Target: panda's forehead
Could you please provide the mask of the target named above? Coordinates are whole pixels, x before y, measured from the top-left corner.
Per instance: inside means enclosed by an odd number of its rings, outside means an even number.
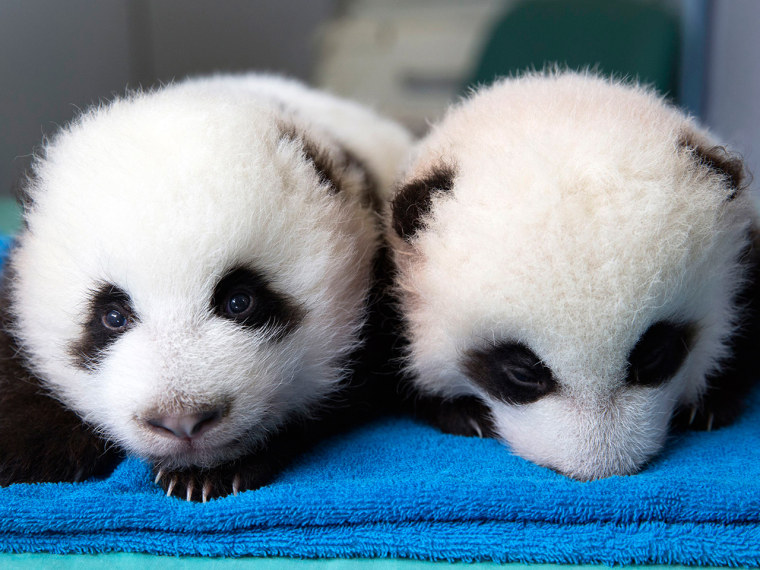
[[[658,282],[666,289],[704,256],[721,228],[721,195],[701,195],[685,185],[679,188],[664,176],[662,181],[575,178],[572,173],[514,174],[493,179],[478,172],[460,168],[452,196],[443,197],[435,203],[426,229],[414,244],[420,260],[433,271],[447,269],[482,290],[533,290],[569,309],[573,299],[583,299],[583,305],[596,301],[604,305],[611,297],[640,307],[642,299],[657,296]]]
[[[483,157],[470,163],[462,155],[456,158],[458,169],[452,194],[442,196],[434,203],[428,223],[415,242],[416,295],[429,319],[455,332],[452,340],[460,351],[473,343],[502,338],[527,342],[543,357],[574,364],[580,370],[622,368],[636,339],[656,320],[697,320],[702,316],[696,307],[685,302],[691,294],[683,292],[695,281],[711,279],[710,274],[729,271],[735,258],[716,254],[715,241],[724,233],[723,194],[704,184],[694,184],[674,150],[658,171],[622,173],[617,165],[596,159],[576,168],[559,168],[542,153],[523,152],[518,161],[507,158],[483,168]],[[433,298],[436,306],[424,303]]]
[[[257,122],[257,128],[239,128],[229,113],[200,112],[196,109],[186,110],[185,116],[178,117],[168,109],[162,117],[153,116],[153,106],[142,105],[128,106],[121,114],[119,105],[88,118],[58,137],[47,151],[47,158],[40,169],[41,190],[34,195],[34,201],[41,209],[67,213],[73,208],[83,209],[93,223],[109,215],[115,222],[128,217],[132,223],[165,225],[174,217],[185,217],[190,225],[197,224],[204,215],[229,215],[228,201],[232,199],[240,208],[251,207],[258,194],[250,191],[251,182],[275,176],[277,171],[277,133],[270,112],[254,107],[242,110],[236,122]]]
[[[298,236],[336,232],[339,225],[337,199],[316,186],[317,178],[306,160],[294,160],[292,145],[283,145],[280,129],[271,111],[254,106],[214,111],[213,105],[196,109],[172,110],[171,106],[155,109],[147,104],[143,106],[109,109],[84,120],[80,126],[58,137],[40,168],[39,187],[33,198],[35,205],[27,217],[30,232],[24,245],[32,259],[53,258],[63,271],[76,273],[81,294],[103,282],[113,283],[138,298],[161,300],[196,298],[197,303],[206,303],[215,283],[236,266],[250,267],[272,276],[276,267],[291,268],[318,251],[317,239],[307,242]]]

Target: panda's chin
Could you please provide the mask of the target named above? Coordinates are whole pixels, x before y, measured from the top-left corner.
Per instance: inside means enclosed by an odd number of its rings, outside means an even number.
[[[517,455],[579,481],[590,481],[609,477],[630,475],[641,471],[662,448],[667,434],[668,420],[672,411],[667,403],[669,399],[661,396],[661,390],[629,390],[608,401],[581,403],[560,397],[548,397],[532,404],[517,406],[490,402],[495,430],[498,436]]]

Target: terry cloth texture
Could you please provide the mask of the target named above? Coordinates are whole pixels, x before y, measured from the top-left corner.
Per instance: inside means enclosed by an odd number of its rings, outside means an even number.
[[[332,557],[407,557],[432,560],[629,564],[760,565],[760,391],[756,391],[739,422],[715,432],[683,433],[671,437],[663,453],[640,474],[585,483],[574,481],[511,455],[507,448],[495,441],[445,435],[406,418],[388,418],[327,441],[303,456],[268,487],[198,505],[167,497],[152,483],[149,466],[134,458],[126,459],[108,479],[72,484],[17,484],[0,490],[0,552],[94,553],[120,551],[180,555]]]
[[[152,483],[148,466],[137,459],[127,459],[105,480],[73,484],[18,484],[0,490],[0,550],[10,552],[99,552],[118,551],[229,556],[366,557],[395,556],[425,559],[624,564],[664,563],[755,566],[760,564],[760,393],[755,393],[749,410],[735,425],[710,433],[691,433],[674,436],[661,456],[640,474],[582,484],[511,455],[496,441],[445,435],[408,419],[389,418],[328,441],[301,458],[268,487],[198,505],[167,497]]]

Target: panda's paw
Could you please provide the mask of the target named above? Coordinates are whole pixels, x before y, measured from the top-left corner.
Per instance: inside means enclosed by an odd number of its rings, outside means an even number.
[[[168,497],[174,497],[191,502],[206,502],[211,499],[231,494],[225,488],[226,486],[214,469],[207,469],[191,468],[179,470],[169,470],[158,468],[155,472],[155,480],[162,488]]]
[[[235,461],[211,468],[192,467],[173,470],[154,467],[155,482],[160,485],[167,495],[191,502],[206,502],[212,499],[238,494],[243,491],[256,489],[270,482],[274,474],[271,468],[265,464],[258,464],[249,458],[243,461]]]
[[[729,391],[711,390],[697,403],[683,406],[676,411],[671,422],[672,427],[683,429],[702,431],[712,431],[731,424],[741,413],[744,407],[744,401],[741,393],[733,393]]]
[[[723,427],[732,423],[739,411],[733,409],[723,409],[696,405],[680,408],[672,419],[671,424],[674,428],[699,431],[712,431]]]
[[[415,412],[417,416],[431,423],[447,434],[484,438],[485,437],[494,437],[492,423],[488,409],[480,400],[470,397],[462,397],[450,400],[431,397],[422,397],[415,402]]]
[[[698,430],[711,431],[715,427],[721,427],[715,425],[715,415],[714,411],[701,409],[696,406],[693,406],[688,409],[688,425],[689,429]]]

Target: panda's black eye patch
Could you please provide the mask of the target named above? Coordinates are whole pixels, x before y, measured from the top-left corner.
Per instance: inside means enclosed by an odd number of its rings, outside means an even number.
[[[510,404],[525,404],[533,402],[557,389],[557,383],[550,369],[539,359],[537,355],[522,343],[504,342],[482,349],[472,350],[466,353],[463,362],[464,369],[469,378],[493,397]]]
[[[629,385],[656,386],[665,382],[675,375],[685,359],[691,347],[694,334],[694,326],[690,324],[683,324],[661,321],[654,324],[643,334],[631,352],[628,359],[629,365],[627,379]]]
[[[211,309],[218,316],[238,323],[244,327],[252,329],[271,328],[273,339],[279,340],[293,330],[303,318],[302,310],[289,296],[275,290],[259,272],[246,267],[238,267],[228,272],[219,282],[215,288],[211,301]]]
[[[123,290],[115,285],[106,283],[100,286],[92,292],[88,305],[87,319],[83,324],[83,329],[80,338],[72,344],[69,351],[78,367],[91,371],[99,365],[106,350],[120,335],[130,329],[137,321],[129,295]]]

